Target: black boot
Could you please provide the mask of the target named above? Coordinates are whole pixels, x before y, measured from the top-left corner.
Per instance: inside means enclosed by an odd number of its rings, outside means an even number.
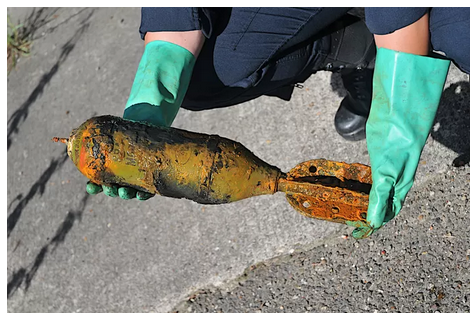
[[[371,104],[373,71],[376,49],[373,36],[369,31],[364,23],[360,18],[349,15],[346,16],[331,26],[337,30],[330,34],[331,45],[330,52],[324,62],[324,69],[329,71],[340,72],[344,86],[347,91],[347,96],[343,99],[335,116],[334,123],[337,131],[344,139],[355,141],[364,139],[366,135],[365,131],[366,123]]]
[[[347,91],[347,95],[342,101],[336,113],[334,121],[335,127],[338,133],[347,140],[354,141],[362,140],[366,138],[366,123],[370,110],[372,94],[372,90],[373,70],[366,68],[364,69],[354,69],[342,70],[341,76],[344,86]]]

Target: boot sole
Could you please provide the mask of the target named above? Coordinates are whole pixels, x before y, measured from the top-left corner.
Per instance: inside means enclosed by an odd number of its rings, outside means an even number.
[[[337,131],[338,134],[346,140],[349,141],[360,141],[366,139],[366,133],[365,128],[360,128],[362,129],[355,130],[354,132],[346,133],[341,133]]]

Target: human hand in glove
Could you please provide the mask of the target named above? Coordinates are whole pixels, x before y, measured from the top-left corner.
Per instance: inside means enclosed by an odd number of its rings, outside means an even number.
[[[367,216],[367,225],[354,230],[353,235],[357,239],[367,237],[399,214],[405,198],[413,183],[420,156],[433,123],[449,68],[450,61],[380,48],[377,53],[373,84],[373,96],[371,109],[366,128],[366,137],[371,166],[373,183],[369,198],[369,204]]]
[[[146,33],[146,46],[137,71],[128,101],[125,107],[123,118],[134,121],[146,123],[157,126],[170,126],[175,118],[188,88],[197,54],[202,46],[203,38],[200,31],[183,33]],[[140,200],[146,200],[154,195],[142,191],[138,191],[133,188],[121,186],[103,186],[88,182],[86,191],[90,194],[96,194],[102,191],[108,196],[126,199],[136,198]],[[164,40],[149,40],[149,37]]]

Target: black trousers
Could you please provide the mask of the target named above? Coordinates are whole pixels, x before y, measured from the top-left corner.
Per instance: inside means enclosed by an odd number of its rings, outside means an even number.
[[[330,49],[330,34],[336,30],[334,22],[343,19],[351,8],[229,8],[223,17],[213,22],[218,31],[207,40],[196,63],[190,85],[182,107],[192,110],[202,110],[229,106],[250,100],[263,95],[272,95],[289,101],[292,93],[294,84],[305,81],[309,76],[321,67]],[[431,8],[430,13],[430,31],[432,48],[443,52],[463,71],[469,74],[469,8]],[[400,20],[400,16],[393,16],[389,18]]]
[[[225,19],[219,19],[220,32],[207,39],[197,60],[189,87],[182,107],[191,110],[203,110],[224,107],[247,101],[263,95],[276,96],[286,100],[290,99],[294,84],[305,81],[324,60],[330,49],[330,32],[334,31],[332,24],[346,14],[349,8],[232,8]]]

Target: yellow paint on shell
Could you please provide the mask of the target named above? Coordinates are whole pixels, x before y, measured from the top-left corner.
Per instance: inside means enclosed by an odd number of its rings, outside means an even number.
[[[141,152],[143,151],[142,147],[129,137],[121,132],[113,132],[113,141],[114,145],[110,154],[106,156],[105,169],[116,176],[120,180],[123,185],[129,184],[135,186],[140,186],[145,189],[154,193],[156,193],[155,187],[153,183],[153,179],[152,174],[157,164],[154,159],[149,159],[148,154]]]
[[[205,181],[210,171],[212,163],[212,153],[204,146],[193,143],[185,143],[183,144],[165,144],[163,150],[165,153],[164,158],[166,162],[163,173],[169,176],[169,180],[173,181],[181,186],[186,186],[196,191],[200,191],[204,189]]]
[[[113,183],[120,185],[138,186],[151,193],[158,194],[159,190],[167,192],[178,191],[190,198],[197,196],[202,201],[207,201],[216,203],[231,202],[258,195],[276,193],[277,178],[282,174],[277,168],[271,166],[260,160],[240,144],[231,140],[220,137],[175,130],[180,137],[186,137],[189,141],[182,143],[175,143],[153,142],[151,137],[146,137],[147,133],[137,128],[138,133],[131,131],[115,131],[111,133],[103,133],[103,123],[93,118],[83,124],[71,135],[69,147],[74,150],[77,157],[73,160],[81,172],[94,183],[101,184]],[[95,144],[101,145],[94,149]]]

